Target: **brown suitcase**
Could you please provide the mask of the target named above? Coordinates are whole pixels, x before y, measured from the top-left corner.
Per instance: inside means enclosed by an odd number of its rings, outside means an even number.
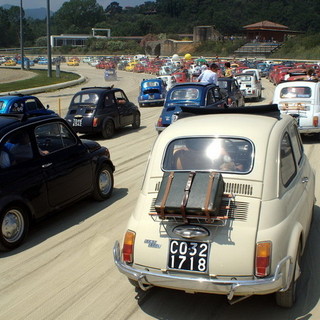
[[[179,213],[186,219],[188,214],[210,217],[219,215],[219,210],[224,189],[224,183],[220,173],[206,172],[191,172],[165,172],[161,183],[160,188],[155,204],[155,208],[160,217],[164,218],[166,214],[172,214]]]

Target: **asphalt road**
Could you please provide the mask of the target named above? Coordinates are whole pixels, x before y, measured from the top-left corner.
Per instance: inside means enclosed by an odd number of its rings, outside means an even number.
[[[118,131],[113,139],[109,140],[93,137],[103,145],[109,147],[112,159],[116,167],[114,194],[108,201],[98,203],[90,199],[84,200],[52,216],[33,227],[26,242],[18,249],[8,253],[0,253],[0,319],[42,320],[59,319],[133,319],[170,319],[251,320],[320,319],[320,306],[318,302],[320,294],[320,251],[318,247],[320,240],[319,218],[320,212],[317,201],[312,227],[304,257],[302,268],[303,273],[298,290],[298,301],[292,309],[281,309],[275,305],[273,295],[251,297],[237,304],[229,305],[225,296],[197,294],[193,295],[166,289],[154,288],[143,297],[138,297],[126,278],[114,267],[112,251],[115,240],[121,240],[126,228],[126,224],[138,196],[149,152],[157,135],[154,126],[162,107],[141,108],[142,118],[141,128],[135,131],[130,127]],[[73,94],[85,86],[104,86],[113,84],[123,89],[132,101],[137,102],[139,84],[142,79],[148,75],[119,72],[119,81],[106,83],[103,77],[103,72],[82,63],[79,67],[62,66],[62,69],[75,70],[89,78],[87,83],[73,87],[37,95],[44,104],[49,104],[53,110],[58,111],[64,116]],[[305,150],[310,159],[315,170],[318,168],[319,143],[314,137],[304,137]],[[263,101],[258,104],[271,103],[274,86],[264,79]],[[317,183],[315,192],[319,194],[319,187]]]

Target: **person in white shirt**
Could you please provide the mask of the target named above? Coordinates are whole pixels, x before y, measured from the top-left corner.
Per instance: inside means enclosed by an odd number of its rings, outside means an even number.
[[[198,82],[209,84],[211,83],[217,86],[218,86],[218,77],[217,72],[219,68],[217,64],[213,63],[209,66],[209,69],[203,71],[197,79]]]

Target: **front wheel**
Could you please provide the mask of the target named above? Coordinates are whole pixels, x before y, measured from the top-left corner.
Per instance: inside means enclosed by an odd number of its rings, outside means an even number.
[[[134,117],[132,125],[133,128],[136,129],[140,128],[141,120],[140,114],[139,113],[135,113],[137,114],[134,114]]]
[[[8,251],[18,247],[22,243],[26,236],[29,228],[29,221],[28,216],[24,209],[20,207],[16,206],[10,206],[5,209],[1,212],[0,219],[1,226],[0,243],[0,250],[4,251]]]
[[[98,201],[102,201],[107,199],[111,196],[113,189],[114,181],[113,172],[111,168],[108,164],[102,164],[100,168],[97,171],[95,179],[94,184],[93,198]]]

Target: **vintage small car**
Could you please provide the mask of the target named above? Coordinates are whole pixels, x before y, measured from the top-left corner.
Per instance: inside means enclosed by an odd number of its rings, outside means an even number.
[[[35,96],[19,94],[18,93],[12,95],[0,96],[0,114],[8,114],[12,113],[16,114],[35,115],[53,114],[54,112],[53,110],[49,110],[49,104],[45,107],[39,99]]]
[[[105,69],[104,73],[104,77],[105,81],[116,81],[117,79],[117,72],[115,68],[108,68],[110,69]]]
[[[162,106],[164,103],[165,98],[167,93],[166,86],[163,80],[161,79],[155,78],[157,79],[144,79],[141,83],[140,88],[140,92],[138,98],[138,102],[140,107],[150,106],[154,105],[155,106]]]
[[[279,110],[283,113],[294,116],[298,123],[299,132],[306,134],[318,134],[320,138],[320,82],[304,80],[302,81],[291,81],[278,84],[275,89],[273,99],[273,103],[278,104]]]
[[[295,119],[287,115],[281,115],[276,104],[263,106],[228,108],[197,108],[183,107],[183,114],[189,115],[179,119],[159,135],[150,154],[141,192],[126,228],[123,239],[115,243],[113,253],[116,267],[137,287],[145,291],[154,286],[180,290],[190,293],[207,293],[224,295],[233,303],[253,295],[275,294],[277,304],[283,307],[291,307],[295,300],[295,289],[300,273],[300,262],[307,241],[315,200],[315,176],[304,150]],[[190,111],[200,113],[192,117]]]
[[[235,77],[240,85],[240,89],[243,93],[245,100],[251,100],[260,101],[262,97],[262,88],[261,81],[257,79],[256,75],[253,72],[252,74],[248,73],[243,73],[235,76]]]
[[[181,106],[192,106],[200,108],[223,107],[227,107],[226,96],[221,93],[219,87],[212,84],[206,84],[199,82],[191,82],[189,83],[176,83],[175,86],[170,89],[167,94],[162,111],[156,125],[156,129],[159,133],[169,126],[172,122],[176,120],[177,116],[181,110]]]
[[[71,101],[65,118],[69,124],[77,133],[88,134],[94,134],[101,133],[103,138],[108,139],[112,137],[117,129],[130,125],[135,129],[140,128],[141,116],[140,111],[134,103],[130,102],[126,95],[122,89],[111,86],[109,87],[89,87],[83,88],[73,96]]]

